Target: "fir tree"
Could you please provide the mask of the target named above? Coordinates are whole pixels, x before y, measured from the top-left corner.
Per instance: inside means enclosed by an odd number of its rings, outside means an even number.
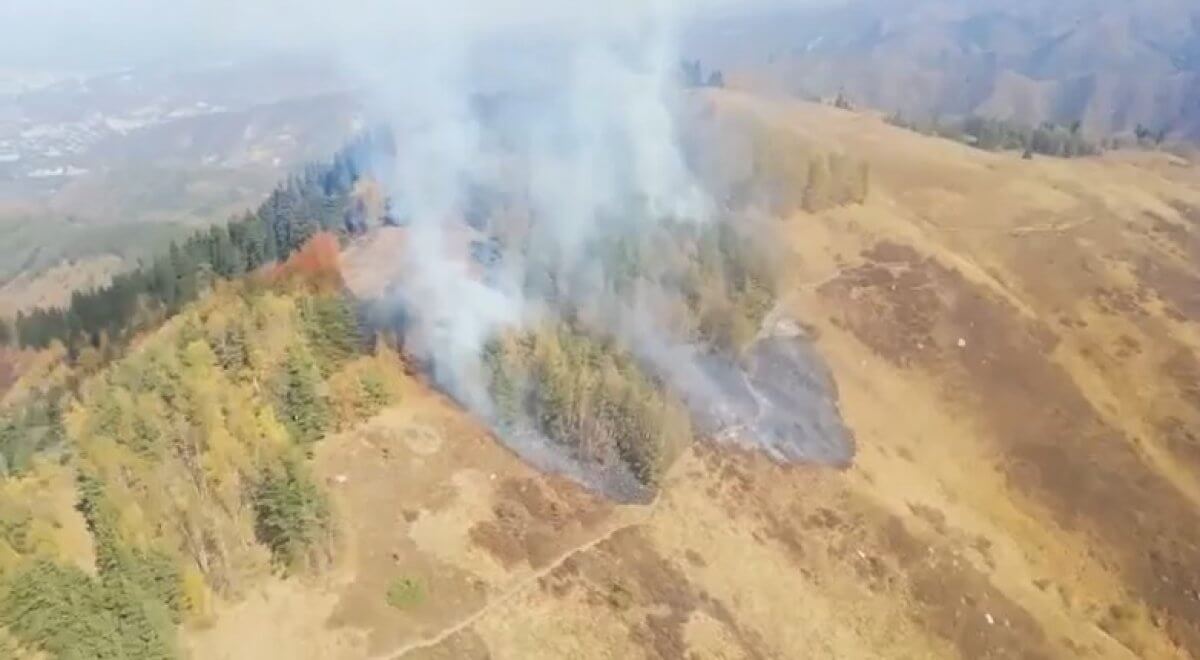
[[[300,349],[293,348],[288,351],[280,388],[280,405],[284,423],[297,443],[307,445],[319,440],[329,425],[329,412],[327,403],[319,390],[320,372],[310,356]]]
[[[322,541],[329,531],[330,513],[327,501],[299,459],[289,458],[284,460],[281,467],[267,472],[254,493],[255,531],[259,541],[269,548],[276,563],[286,567],[294,567],[322,548]]]
[[[348,298],[341,296],[317,296],[304,302],[301,307],[301,313],[307,337],[323,373],[329,374],[336,365],[357,352],[362,342],[358,316],[353,304]]]

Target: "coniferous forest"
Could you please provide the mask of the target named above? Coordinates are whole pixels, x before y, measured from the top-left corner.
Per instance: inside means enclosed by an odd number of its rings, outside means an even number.
[[[73,358],[88,347],[100,348],[128,339],[131,333],[174,314],[193,301],[213,280],[234,278],[290,256],[320,231],[346,236],[363,230],[362,222],[348,214],[351,191],[368,164],[369,155],[386,136],[366,134],[349,144],[329,162],[309,166],[276,187],[256,211],[197,232],[181,243],[172,243],[167,252],[127,273],[117,275],[109,285],[91,291],[75,291],[67,308],[42,308],[19,314],[13,319],[0,319],[0,344],[42,349],[56,341],[65,345]]]

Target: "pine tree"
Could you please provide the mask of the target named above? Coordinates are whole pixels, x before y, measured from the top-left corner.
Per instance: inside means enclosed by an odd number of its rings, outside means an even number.
[[[255,531],[259,540],[269,548],[276,563],[286,567],[294,567],[321,550],[324,538],[328,533],[330,521],[328,502],[299,459],[288,456],[282,463],[282,467],[267,472],[254,493]]]
[[[175,262],[169,258],[159,258],[154,262],[151,290],[160,305],[167,309],[175,309],[179,303],[178,282],[178,276],[175,269]]]
[[[63,566],[47,561],[38,561],[23,567],[13,575],[7,577],[0,601],[0,618],[14,635],[27,644],[45,651],[53,657],[70,658],[95,658],[99,660],[116,660],[128,657],[123,653],[116,614],[106,607],[105,594],[88,575],[76,568]]]
[[[248,215],[241,223],[244,228],[244,240],[243,251],[246,261],[246,270],[251,271],[261,266],[274,261],[277,257],[277,244],[272,225],[266,220],[261,214]]]
[[[280,391],[280,405],[284,423],[296,442],[303,445],[309,445],[320,439],[329,425],[330,417],[327,403],[319,391],[320,373],[310,356],[299,349],[293,348],[288,350]]]
[[[180,596],[180,577],[174,562],[166,556],[134,550],[125,545],[117,530],[117,516],[105,494],[103,482],[95,476],[85,473],[79,477],[80,500],[77,507],[84,517],[95,543],[97,568],[99,572],[101,607],[115,618],[122,657],[170,660],[175,657],[175,624],[179,622]]]
[[[336,365],[357,352],[362,342],[358,316],[353,304],[347,297],[336,296],[315,296],[302,302],[301,313],[306,334],[322,372],[326,374],[330,373]]]
[[[240,252],[231,239],[229,230],[226,226],[215,225],[210,230],[208,239],[209,245],[209,259],[214,272],[224,278],[230,278],[241,274],[244,270],[244,263]]]
[[[198,265],[187,252],[173,242],[170,247],[169,257],[175,278],[175,286],[176,294],[174,304],[169,307],[170,311],[175,312],[198,297],[199,291],[199,283],[197,275],[197,269]]]

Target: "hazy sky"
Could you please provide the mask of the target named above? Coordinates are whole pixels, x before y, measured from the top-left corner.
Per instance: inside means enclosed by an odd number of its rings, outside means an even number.
[[[339,3],[327,0],[0,0],[0,66],[61,67],[99,67],[198,57],[218,58],[291,49],[346,48],[356,39],[397,38],[452,26],[455,31],[546,23],[589,29],[657,12],[688,14],[765,4],[771,0],[609,0],[598,2],[574,2],[559,0],[348,0]],[[792,0],[781,4],[793,6],[831,0]]]

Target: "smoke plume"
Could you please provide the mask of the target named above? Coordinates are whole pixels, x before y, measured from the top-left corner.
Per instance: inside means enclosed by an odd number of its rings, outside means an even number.
[[[768,286],[751,277],[757,256],[733,254],[748,231],[748,207],[738,212],[713,199],[685,156],[680,118],[692,92],[682,85],[677,39],[684,16],[668,3],[616,4],[605,10],[552,9],[529,20],[486,20],[453,1],[446,7],[412,14],[401,39],[365,38],[346,51],[344,61],[369,93],[372,119],[394,135],[394,152],[375,172],[406,232],[403,279],[393,290],[406,315],[405,350],[427,365],[436,383],[486,420],[500,419],[483,356],[496,338],[564,319],[629,353],[701,417],[703,431],[714,434],[740,428],[745,439],[756,440],[771,403],[754,391],[754,380],[735,359],[714,359],[713,336],[737,335],[738,329],[699,332],[689,314],[708,293],[697,283],[713,267],[723,268],[748,300],[766,299],[751,322],[760,324],[769,304]],[[580,457],[558,447],[527,425],[501,434],[520,454],[546,468],[562,471],[611,490],[630,480],[626,474],[591,475]],[[779,458],[805,458],[805,452],[787,448],[787,420],[771,419],[774,435],[762,445]],[[742,313],[719,306],[703,322],[716,327]],[[844,461],[836,445],[823,460]]]

